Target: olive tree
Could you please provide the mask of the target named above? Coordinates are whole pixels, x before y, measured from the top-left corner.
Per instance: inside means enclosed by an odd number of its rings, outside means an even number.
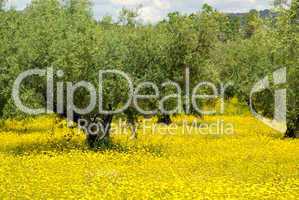
[[[291,8],[280,8],[278,11],[279,15],[275,21],[271,23],[263,22],[263,24],[257,27],[252,33],[250,38],[244,39],[240,38],[234,41],[230,41],[226,43],[220,43],[213,53],[214,55],[212,62],[218,69],[218,76],[228,81],[231,80],[234,84],[231,90],[232,95],[238,96],[241,102],[245,102],[255,110],[269,117],[274,116],[274,96],[277,86],[273,84],[266,90],[251,97],[253,104],[250,103],[250,95],[254,85],[265,77],[273,77],[273,73],[277,70],[283,68],[287,68],[287,83],[286,83],[288,98],[287,96],[288,111],[287,115],[288,129],[286,133],[286,137],[295,137],[298,130],[298,78],[298,56],[296,52],[298,52],[298,2],[293,0]],[[256,19],[257,22],[260,21],[260,19]],[[270,81],[274,78],[269,78]]]
[[[299,90],[298,86],[299,82],[298,78],[299,74],[299,59],[298,55],[299,47],[299,0],[293,0],[288,8],[280,10],[280,16],[278,17],[277,28],[275,31],[275,36],[277,39],[277,43],[275,43],[275,56],[277,64],[287,67],[288,71],[288,79],[287,83],[288,95],[288,129],[286,135],[288,137],[299,137]]]

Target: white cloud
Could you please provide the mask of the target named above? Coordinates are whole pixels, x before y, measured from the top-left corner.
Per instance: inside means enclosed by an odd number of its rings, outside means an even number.
[[[161,14],[160,10],[154,7],[153,7],[147,6],[149,7],[145,7],[141,8],[140,13],[140,17],[143,21],[148,22],[156,22],[162,19],[164,17]]]
[[[160,9],[169,9],[171,8],[171,4],[170,1],[166,0],[153,0],[153,2],[154,6]]]
[[[119,4],[124,5],[130,6],[135,5],[142,4],[143,1],[141,0],[142,1],[138,0],[111,0],[112,3],[117,5],[121,5]]]
[[[143,6],[140,10],[140,19],[146,22],[155,22],[161,20],[164,16],[165,12],[166,12],[171,9],[171,1],[169,0],[110,0],[113,5],[116,6],[135,7],[141,5]],[[96,0],[94,1],[97,2]]]

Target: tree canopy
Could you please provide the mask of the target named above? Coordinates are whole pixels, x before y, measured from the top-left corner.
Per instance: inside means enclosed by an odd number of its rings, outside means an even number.
[[[55,72],[61,70],[63,74],[54,74],[54,79],[63,83],[69,82],[74,84],[84,80],[88,81],[98,88],[103,87],[103,106],[105,110],[115,110],[127,103],[129,89],[125,79],[108,74],[101,86],[98,81],[98,70],[119,70],[129,74],[135,86],[141,82],[150,81],[159,86],[161,91],[160,98],[141,103],[148,110],[157,107],[158,101],[177,91],[174,87],[165,88],[161,84],[169,80],[177,83],[183,89],[187,78],[185,74],[186,70],[190,70],[192,74],[190,81],[191,86],[195,86],[198,81],[212,81],[218,84],[232,81],[235,85],[228,89],[227,97],[237,96],[242,102],[248,102],[252,84],[282,67],[287,67],[288,75],[288,110],[289,128],[288,133],[291,137],[298,129],[298,81],[299,69],[298,0],[293,0],[291,5],[277,9],[278,16],[268,19],[262,19],[257,11],[251,11],[243,19],[226,15],[205,4],[199,12],[188,15],[177,12],[171,13],[162,21],[156,24],[142,24],[138,19],[138,9],[132,10],[124,8],[120,13],[119,20],[114,21],[109,15],[98,21],[92,17],[90,1],[84,0],[34,0],[24,11],[3,10],[4,0],[0,0],[0,7],[0,116],[5,117],[13,117],[23,115],[14,105],[11,95],[13,82],[21,72],[34,68],[43,69],[53,68]],[[45,107],[47,102],[45,77],[36,76],[24,82],[21,89],[21,98],[26,104],[36,108]],[[255,99],[255,106],[268,116],[274,113],[272,107],[268,105],[273,103],[273,92],[277,89],[273,87]],[[184,88],[181,95],[166,100],[165,106],[173,112],[163,113],[158,109],[156,114],[167,115],[195,109],[191,108],[178,108],[177,99],[184,101],[188,91]],[[81,108],[88,105],[91,97],[87,90],[81,89],[75,92],[74,101],[75,106]],[[55,95],[53,111],[65,116],[69,108],[66,101],[61,105],[57,105],[57,99]],[[103,124],[108,117],[96,107],[85,117],[92,119],[99,115]],[[132,121],[138,113],[134,107],[130,105],[131,112],[124,112]],[[54,87],[55,93],[60,92],[65,94],[66,84],[59,88]],[[144,94],[153,94],[153,88],[147,86]],[[284,2],[276,2],[275,5],[281,4]]]

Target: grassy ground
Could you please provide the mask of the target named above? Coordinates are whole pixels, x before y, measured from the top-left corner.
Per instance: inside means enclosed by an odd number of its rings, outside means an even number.
[[[279,199],[294,200],[299,199],[299,141],[282,139],[280,135],[250,117],[216,116],[206,118],[198,123],[211,124],[220,120],[234,124],[234,134],[226,135],[215,135],[207,134],[208,130],[203,128],[195,128],[187,133],[183,127],[183,117],[177,117],[174,122],[178,127],[172,130],[172,134],[161,134],[162,126],[153,130],[139,130],[140,134],[138,140],[130,140],[128,135],[113,134],[113,145],[109,148],[93,151],[87,149],[84,143],[84,135],[75,129],[67,129],[65,123],[52,117],[44,117],[22,121],[11,121],[3,123],[0,133],[0,199],[255,199]],[[195,118],[185,117],[190,126]],[[120,129],[113,132],[119,133]]]

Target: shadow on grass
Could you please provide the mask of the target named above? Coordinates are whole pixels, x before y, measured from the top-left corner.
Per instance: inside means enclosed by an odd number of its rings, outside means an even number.
[[[43,154],[49,152],[62,153],[69,152],[75,150],[79,150],[83,151],[88,150],[87,146],[83,143],[73,141],[63,140],[65,139],[57,140],[59,139],[47,142],[42,141],[40,142],[26,143],[14,144],[5,146],[0,148],[0,152],[2,153],[6,153],[17,156],[27,155],[34,154]]]
[[[52,140],[48,142],[44,142],[26,143],[15,145],[8,145],[0,148],[0,153],[9,154],[15,156],[23,156],[35,154],[36,155],[41,154],[39,155],[47,154],[51,155],[53,153],[58,154],[67,153],[73,151],[90,152],[103,153],[108,152],[112,152],[128,154],[132,154],[136,152],[141,152],[148,153],[156,157],[160,157],[164,155],[164,147],[161,145],[156,145],[150,144],[140,145],[134,144],[132,145],[119,143],[112,141],[108,143],[98,145],[97,148],[91,148],[83,141],[75,141],[63,139],[59,140]]]
[[[150,154],[153,156],[157,157],[161,157],[165,155],[165,146],[161,145],[153,144],[139,144],[141,145],[135,144],[133,145],[123,144],[115,142],[109,142],[108,144],[106,143],[101,144],[96,148],[89,149],[97,152],[114,151],[120,153],[132,154],[135,152],[141,152]]]
[[[25,134],[29,134],[41,132],[45,132],[49,131],[49,128],[10,128],[2,127],[4,128],[0,128],[0,132],[13,132],[18,134],[19,135]]]

